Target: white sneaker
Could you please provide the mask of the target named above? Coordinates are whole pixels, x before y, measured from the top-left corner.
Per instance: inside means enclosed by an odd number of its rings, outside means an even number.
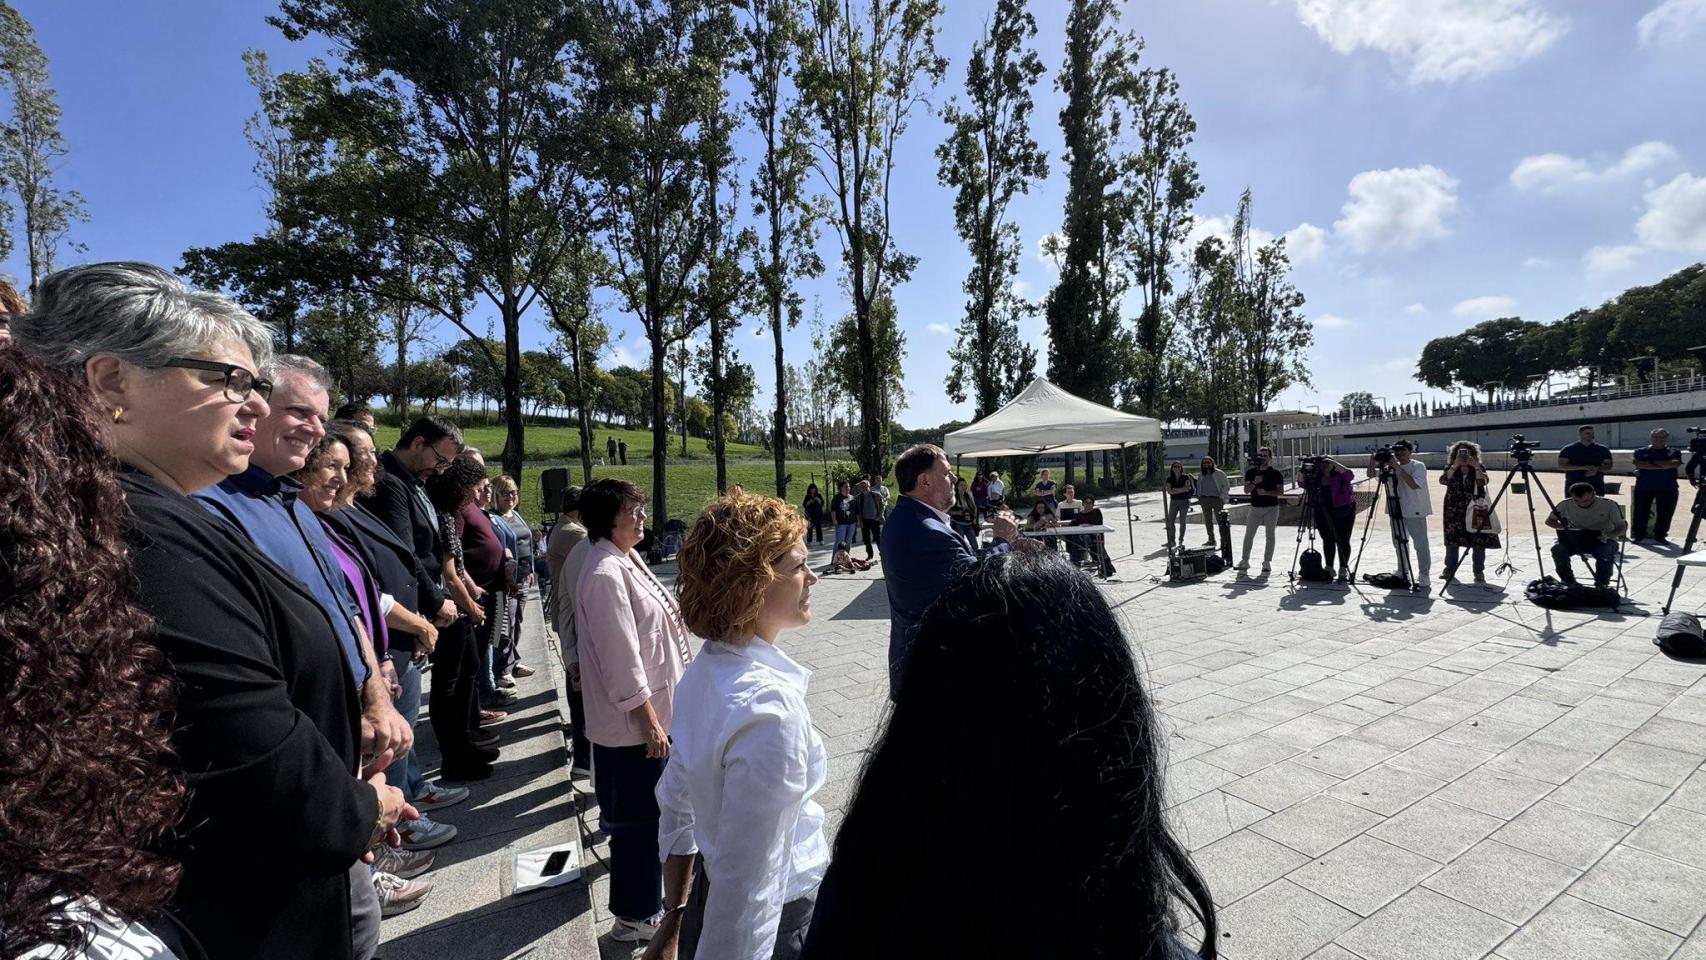
[[[638,942],[650,942],[657,934],[659,917],[655,916],[646,920],[638,921],[631,921],[616,917],[611,936],[612,941],[627,943]]]

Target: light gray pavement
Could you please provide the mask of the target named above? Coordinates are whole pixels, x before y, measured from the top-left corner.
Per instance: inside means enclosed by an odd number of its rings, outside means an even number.
[[[1285,582],[1296,529],[1282,528],[1272,576],[1240,581],[1224,575],[1194,584],[1165,583],[1159,503],[1152,496],[1138,502],[1137,556],[1125,556],[1123,531],[1109,540],[1119,573],[1103,590],[1122,618],[1167,725],[1169,815],[1211,885],[1219,911],[1221,955],[1233,960],[1482,958],[1540,960],[1706,958],[1706,683],[1706,664],[1670,661],[1651,643],[1677,550],[1631,546],[1625,570],[1632,601],[1619,611],[1548,612],[1522,601],[1522,585],[1538,573],[1526,517],[1515,513],[1509,571],[1494,572],[1506,552],[1488,557],[1489,586],[1438,586],[1444,551],[1434,533],[1434,591],[1425,596],[1332,585],[1293,589]],[[591,864],[591,883],[521,899],[502,898],[503,845],[573,834],[559,723],[542,673],[523,683],[525,709],[503,726],[508,744],[497,783],[476,785],[473,803],[445,814],[465,835],[442,852],[453,863],[434,872],[441,889],[416,913],[387,922],[385,956],[629,958],[639,952],[610,941],[603,870]],[[887,611],[881,567],[866,574],[825,578],[814,590],[815,621],[782,641],[813,672],[810,707],[831,754],[831,779],[819,799],[838,826],[886,698]],[[1361,566],[1364,572],[1393,569],[1393,549],[1378,519]],[[1693,572],[1679,597],[1680,610],[1706,607],[1706,574]],[[542,635],[529,633],[527,661],[545,657]],[[1681,541],[1686,512],[1671,531]]]

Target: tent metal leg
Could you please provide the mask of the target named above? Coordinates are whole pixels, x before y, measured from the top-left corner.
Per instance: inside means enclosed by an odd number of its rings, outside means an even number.
[[[1119,449],[1121,453],[1121,477],[1124,490],[1125,510],[1128,522],[1128,534],[1129,556],[1135,556],[1134,520],[1131,511],[1129,483],[1131,477],[1127,464],[1126,444],[1121,444]]]

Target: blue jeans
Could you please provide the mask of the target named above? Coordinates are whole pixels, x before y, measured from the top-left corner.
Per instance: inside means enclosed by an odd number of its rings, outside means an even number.
[[[609,838],[610,860],[609,911],[618,918],[643,921],[660,911],[662,904],[662,870],[658,852],[658,832],[660,813],[655,790],[666,760],[646,758],[644,745],[610,747],[593,744],[595,793],[600,806],[600,826]]]
[[[857,527],[854,523],[835,524],[835,539],[832,547],[845,545],[850,548],[853,544]]]
[[[410,651],[391,649],[387,654],[396,671],[402,695],[395,705],[396,710],[412,728],[417,724],[422,696],[422,674],[414,662]],[[420,767],[416,750],[410,750],[407,754],[395,760],[385,772],[387,784],[399,787],[408,799],[413,800],[425,786],[425,779]]]
[[[1617,553],[1617,544],[1613,542],[1601,542],[1582,552],[1591,554],[1595,562],[1594,578],[1597,585],[1603,587],[1609,585],[1612,575]],[[1575,582],[1571,561],[1572,555],[1578,552],[1576,544],[1561,536],[1550,549],[1559,578],[1567,582]]]

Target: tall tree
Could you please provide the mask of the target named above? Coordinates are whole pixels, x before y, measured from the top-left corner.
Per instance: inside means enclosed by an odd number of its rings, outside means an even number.
[[[934,47],[941,0],[877,0],[859,5],[849,0],[811,0],[807,42],[801,51],[800,86],[814,123],[815,167],[828,187],[831,203],[829,219],[840,239],[845,278],[852,297],[856,357],[861,371],[858,394],[862,427],[857,459],[867,473],[887,472],[885,400],[878,361],[875,305],[909,277],[918,259],[897,249],[892,237],[892,176],[898,159],[897,146],[916,110],[929,110],[928,96],[947,68]]]
[[[609,331],[600,318],[594,299],[595,292],[606,277],[609,265],[602,252],[591,242],[583,240],[575,244],[540,288],[541,300],[563,346],[569,370],[566,399],[576,412],[583,479],[583,485],[592,481],[592,436],[590,410],[592,373],[596,366],[596,358],[609,340]]]
[[[589,142],[597,144],[598,196],[613,264],[613,286],[639,322],[650,343],[653,450],[652,502],[660,524],[667,519],[665,465],[669,416],[665,397],[671,348],[695,332],[684,308],[709,249],[709,227],[703,213],[708,184],[700,135],[713,102],[720,97],[721,64],[714,59],[727,45],[717,33],[727,25],[703,0],[599,0],[599,38],[589,62],[595,107],[594,133]]]
[[[1225,416],[1242,405],[1242,365],[1235,333],[1243,302],[1236,266],[1225,243],[1218,237],[1207,237],[1198,244],[1187,270],[1185,287],[1175,298],[1171,310],[1178,324],[1179,334],[1170,347],[1190,402],[1185,415],[1208,426],[1210,455],[1229,460],[1233,447],[1224,434]]]
[[[974,263],[963,285],[968,300],[950,356],[952,366],[946,385],[955,403],[974,397],[974,420],[987,416],[1017,393],[1035,375],[1036,349],[1019,339],[1018,320],[1036,313],[1036,306],[1013,291],[1021,251],[1018,227],[1006,218],[1012,198],[1047,176],[1047,155],[1031,135],[1029,123],[1034,104],[1031,89],[1045,72],[1039,57],[1027,44],[1036,35],[1036,23],[1023,0],[998,0],[994,16],[973,48],[967,71],[965,105],[953,100],[942,113],[951,133],[937,149],[940,183],[957,189],[954,210],[957,230],[969,249]]]
[[[740,69],[751,90],[744,109],[764,144],[750,186],[755,213],[763,219],[763,243],[754,248],[755,271],[761,311],[768,316],[778,388],[771,432],[777,496],[787,498],[786,445],[789,406],[783,334],[799,323],[803,301],[793,287],[794,280],[821,275],[824,266],[816,250],[816,221],[821,212],[804,185],[811,163],[811,146],[807,139],[808,118],[796,93],[791,96],[796,52],[805,41],[803,14],[805,0],[736,0],[744,14],[740,29],[744,43]]]
[[[381,161],[362,195],[344,198],[386,215],[378,219],[442,255],[458,275],[458,287],[484,296],[497,310],[501,332],[502,405],[506,429],[503,471],[519,478],[525,450],[521,386],[521,320],[574,236],[581,217],[580,162],[587,141],[576,124],[578,101],[566,66],[578,56],[589,21],[578,0],[394,0],[281,0],[280,14],[268,19],[293,41],[317,34],[340,52],[343,62],[330,80],[313,85],[306,112],[326,139],[352,141]],[[439,311],[473,337],[459,311]]]
[[[55,168],[69,152],[59,127],[61,112],[49,75],[48,61],[38,45],[33,27],[9,3],[0,0],[0,90],[9,100],[9,111],[0,127],[0,186],[17,196],[16,212],[0,199],[0,257],[10,252],[8,225],[14,212],[22,215],[32,291],[42,276],[52,271],[58,249],[68,236],[73,222],[88,221],[83,197],[76,191],[61,191],[54,183]]]
[[[1165,308],[1174,287],[1173,266],[1191,226],[1191,207],[1202,191],[1195,164],[1186,152],[1197,126],[1180,95],[1177,77],[1169,69],[1152,67],[1140,70],[1124,88],[1123,98],[1128,108],[1132,145],[1119,159],[1123,177],[1121,193],[1128,207],[1122,219],[1126,233],[1120,245],[1135,286],[1141,295],[1135,332],[1132,398],[1145,416],[1160,416],[1159,396],[1173,323]],[[1152,478],[1160,473],[1165,451],[1159,443],[1147,447],[1147,475]]]
[[[1059,115],[1068,169],[1062,233],[1054,245],[1061,275],[1044,303],[1050,339],[1049,368],[1051,381],[1072,393],[1100,403],[1112,403],[1113,395],[1119,304],[1124,285],[1115,249],[1120,230],[1118,198],[1113,192],[1119,173],[1110,152],[1119,138],[1121,114],[1114,108],[1122,79],[1131,76],[1138,45],[1135,39],[1114,29],[1119,15],[1114,0],[1072,0],[1066,23],[1066,62],[1056,81],[1067,100]],[[1067,482],[1072,478],[1072,457],[1067,457]]]
[[[1251,235],[1251,194],[1247,188],[1241,197],[1233,229],[1233,257],[1237,268],[1242,302],[1235,318],[1234,334],[1238,343],[1246,408],[1253,411],[1265,410],[1275,397],[1293,384],[1310,384],[1309,372],[1304,361],[1313,340],[1312,325],[1301,312],[1305,299],[1289,280],[1290,263],[1285,251],[1285,238],[1281,237],[1253,249]],[[1258,439],[1252,434],[1247,440],[1253,447]]]

